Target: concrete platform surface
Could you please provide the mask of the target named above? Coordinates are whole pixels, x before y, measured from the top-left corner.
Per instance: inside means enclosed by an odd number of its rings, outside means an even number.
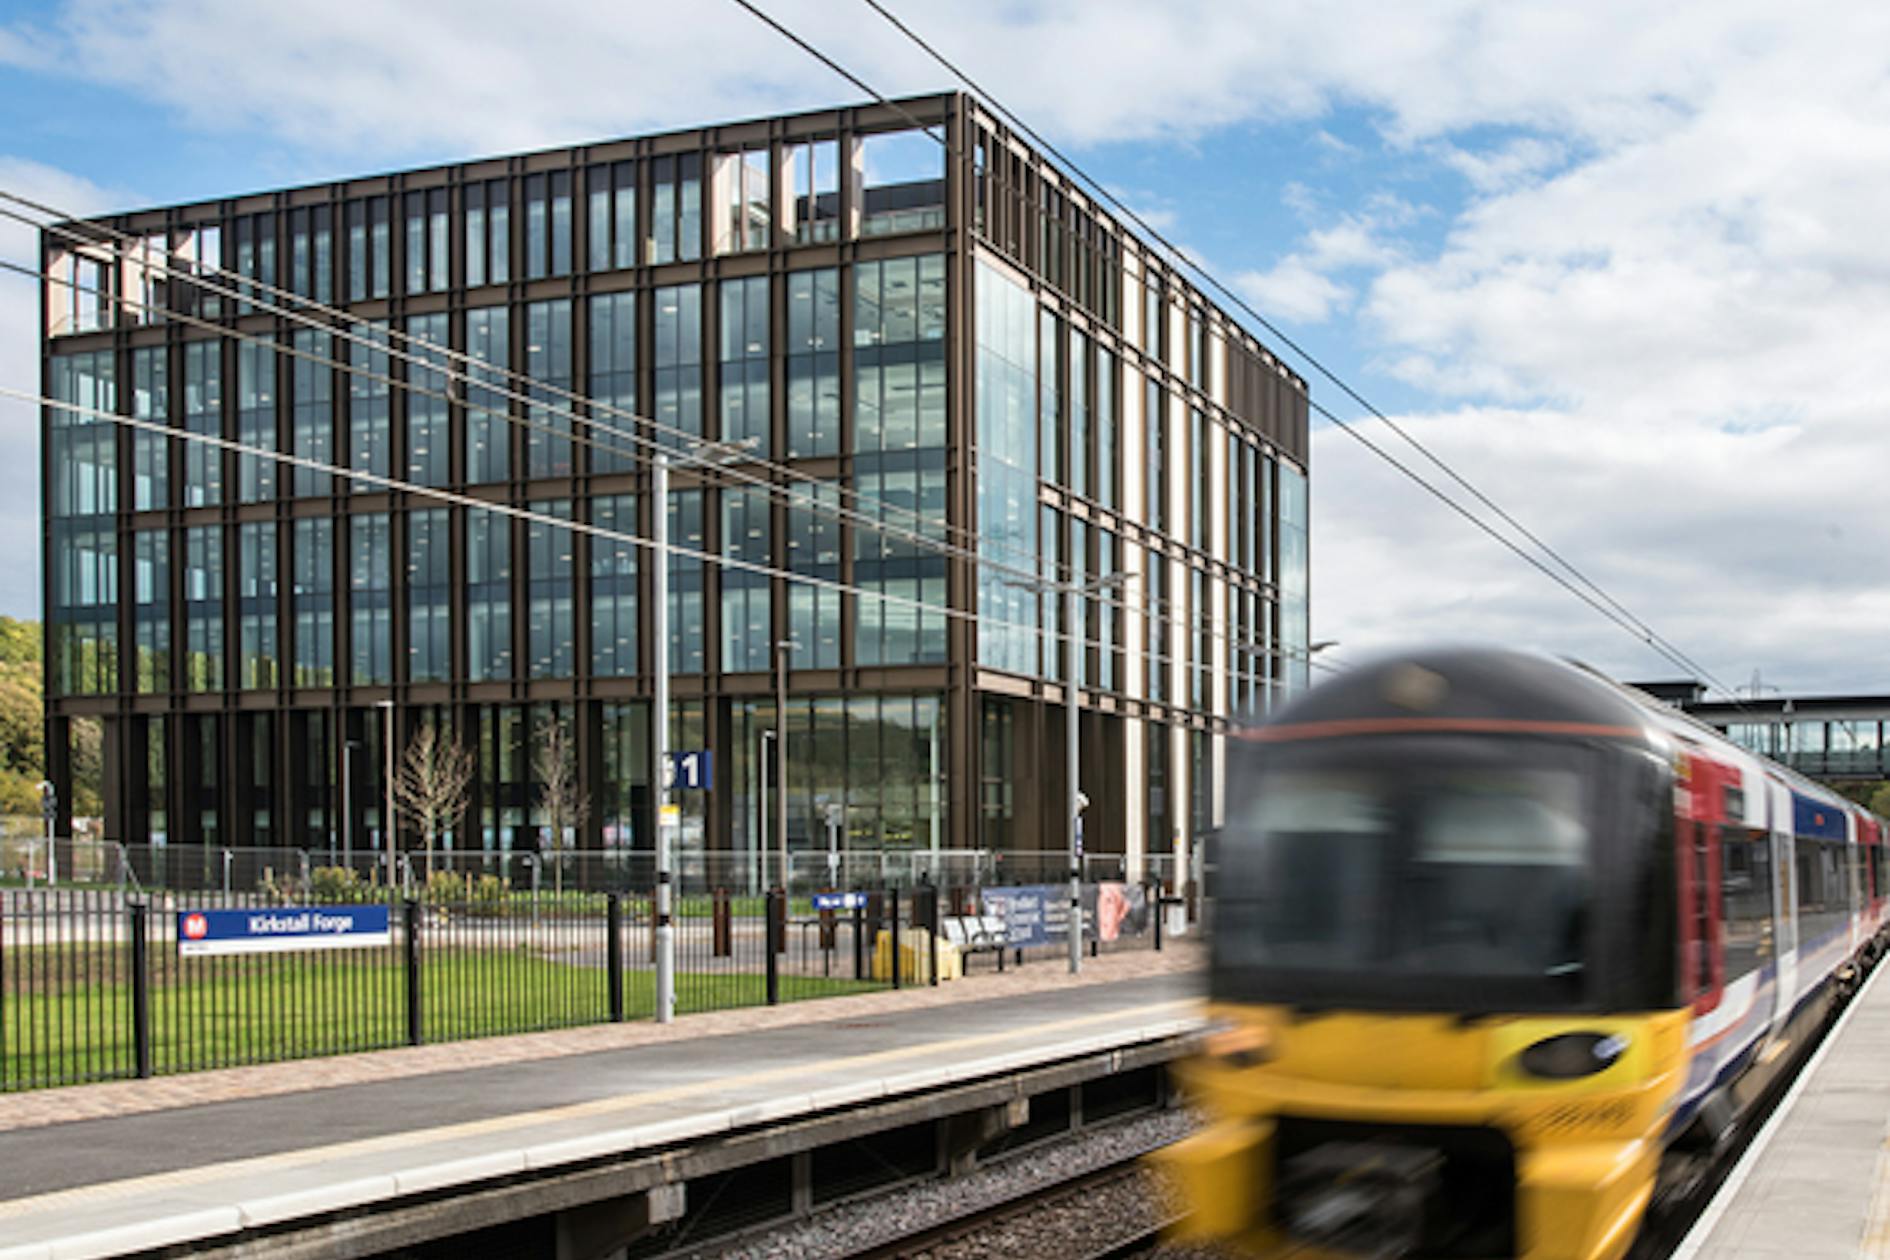
[[[1872,974],[1674,1255],[1675,1260],[1850,1260],[1854,1257],[1890,1260],[1890,1165],[1885,1162],[1890,1125],[1890,989],[1885,965]]]
[[[900,1011],[871,1012],[748,1032],[690,1038],[541,1060],[0,1131],[0,1260],[63,1260],[116,1255],[631,1152],[1182,1034],[1199,1027],[1196,976],[1183,973]]]

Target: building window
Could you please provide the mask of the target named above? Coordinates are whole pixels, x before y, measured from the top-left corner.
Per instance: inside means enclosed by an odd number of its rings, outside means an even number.
[[[1167,459],[1168,433],[1167,395],[1159,381],[1151,378],[1146,381],[1144,415],[1145,439],[1144,465],[1145,487],[1145,526],[1159,533],[1167,533],[1168,503],[1168,482]]]
[[[161,433],[135,429],[131,437],[133,457],[133,510],[148,510],[169,506],[169,469],[172,440]],[[133,379],[132,414],[136,418],[169,425],[168,350],[162,346],[133,349],[131,357]]]
[[[334,521],[329,518],[301,518],[293,521],[292,546],[293,684],[298,687],[328,687],[334,684]]]
[[[386,478],[390,473],[390,415],[391,387],[389,381],[388,327],[384,322],[353,324],[354,339],[348,343],[348,359],[355,369],[349,373],[349,468]],[[377,491],[386,488],[377,482],[354,480],[350,488],[356,493]]]
[[[411,295],[426,292],[444,292],[449,286],[449,270],[448,191],[443,188],[406,193],[405,202],[406,292]]]
[[[1209,445],[1211,430],[1202,410],[1198,407],[1190,409],[1189,474],[1188,494],[1190,513],[1189,543],[1197,552],[1209,549],[1210,497],[1207,476],[1211,464]]]
[[[720,287],[720,362],[721,438],[725,441],[755,440],[757,456],[770,455],[771,413],[769,401],[770,345],[770,281],[767,275],[724,281]]]
[[[1036,303],[1029,292],[996,269],[980,261],[976,273],[976,360],[977,538],[982,562],[979,569],[979,660],[986,665],[1020,674],[1034,673],[1037,667],[1038,596],[1028,580],[1019,580],[1011,570],[1033,566],[1038,556],[1037,490],[1038,486],[1037,435],[1034,422]]]
[[[1188,328],[1188,377],[1190,385],[1204,393],[1210,389],[1209,330],[1204,310],[1198,306],[1192,306],[1189,311]]]
[[[1142,331],[1142,349],[1147,356],[1159,363],[1166,362],[1168,335],[1165,298],[1162,274],[1145,262],[1144,285],[1144,315]]]
[[[773,638],[770,595],[771,577],[730,564],[721,569],[722,670],[729,672],[764,671],[771,667]],[[729,560],[764,566],[772,565],[771,493],[765,488],[726,489],[722,495],[722,553]]]
[[[1190,567],[1192,587],[1189,608],[1189,624],[1193,631],[1191,638],[1190,705],[1198,711],[1207,711],[1211,705],[1212,649],[1216,623],[1212,613],[1211,580],[1203,569]]]
[[[115,361],[109,351],[55,356],[52,362],[52,395],[57,402],[72,404],[70,408],[54,407],[50,420],[50,463],[52,475],[49,515],[56,517],[105,515],[117,511],[117,428],[108,417],[117,411]]]
[[[292,210],[289,215],[290,247],[288,286],[294,294],[326,305],[333,301],[333,246],[332,211],[327,205]]]
[[[222,347],[219,341],[188,342],[183,348],[185,385],[184,429],[189,433],[221,437],[223,433],[222,410]],[[218,504],[222,502],[223,448],[209,443],[185,441],[184,507]]]
[[[468,670],[471,681],[506,680],[512,676],[511,614],[511,550],[510,517],[483,509],[474,509],[467,513],[467,568],[469,649]]]
[[[556,171],[528,176],[525,182],[526,274],[528,279],[569,275],[572,269],[572,215],[571,172]]]
[[[588,215],[587,225],[589,270],[593,272],[626,269],[636,265],[637,218],[636,167],[631,161],[590,167],[587,173]]]
[[[598,676],[630,676],[638,672],[637,602],[640,547],[626,537],[590,536],[590,552],[592,673]],[[636,499],[630,495],[596,497],[591,504],[593,524],[616,535],[637,536]]]
[[[408,681],[444,681],[451,676],[451,580],[450,513],[445,507],[411,511],[407,516],[408,658]]]
[[[411,388],[403,391],[407,414],[407,478],[421,485],[442,486],[450,480],[450,432],[448,395],[449,342],[448,315],[441,313],[409,317],[406,322],[407,348],[410,358],[405,372]]]
[[[168,691],[171,683],[170,540],[166,531],[137,531],[133,536],[133,611],[135,688],[141,695]]]
[[[1169,561],[1161,551],[1151,548],[1146,558],[1144,582],[1146,593],[1144,608],[1146,623],[1145,646],[1146,654],[1147,696],[1150,700],[1166,701],[1169,695],[1170,665],[1170,612],[1167,601],[1173,587],[1169,577]]]
[[[798,457],[838,454],[841,448],[839,358],[840,343],[840,282],[838,269],[829,268],[788,274],[787,412],[788,455]]]
[[[1069,345],[1069,413],[1067,447],[1068,488],[1077,495],[1090,496],[1093,482],[1091,475],[1091,393],[1088,376],[1090,341],[1082,332],[1071,328]]]
[[[1284,674],[1294,695],[1306,688],[1310,680],[1309,644],[1308,523],[1308,492],[1306,475],[1283,462],[1278,465],[1279,536],[1280,650],[1286,659]]]
[[[1121,454],[1119,448],[1119,418],[1116,411],[1118,360],[1112,352],[1098,347],[1096,357],[1096,373],[1094,379],[1095,471],[1090,491],[1099,503],[1112,510],[1118,508],[1121,471]]]
[[[1038,397],[1038,425],[1040,436],[1040,467],[1043,480],[1065,485],[1067,474],[1061,406],[1061,378],[1065,349],[1061,320],[1049,310],[1039,310]]]
[[[1097,667],[1092,679],[1095,685],[1106,690],[1118,690],[1121,685],[1120,650],[1121,602],[1129,586],[1107,587],[1093,607],[1094,638],[1097,645]],[[1095,532],[1097,548],[1096,571],[1099,576],[1106,577],[1119,573],[1120,548],[1117,535],[1098,528]]]
[[[945,147],[933,136],[919,129],[865,136],[858,141],[861,156],[857,165],[862,236],[872,236],[940,229],[944,223],[945,190],[944,171]]]
[[[793,216],[791,230],[795,240],[801,243],[828,242],[838,240],[840,211],[838,141],[820,140],[788,146],[784,151],[785,174],[784,185],[791,199],[791,205],[782,208]]]
[[[658,441],[671,448],[679,448],[684,444],[678,433],[701,436],[702,356],[700,285],[690,284],[655,289],[654,296],[654,415]]]
[[[705,596],[707,564],[697,559],[672,553],[669,557],[669,648],[671,672],[701,674],[708,669],[706,654]],[[673,546],[700,553],[705,549],[703,492],[698,490],[672,491],[669,497],[669,540]]]
[[[184,680],[186,690],[193,692],[219,691],[224,685],[222,593],[223,563],[222,535],[220,526],[200,526],[185,529],[184,609],[186,617]]]
[[[294,356],[292,371],[292,436],[295,455],[330,465],[334,457],[333,370],[329,365],[334,355],[333,339],[329,334],[304,329],[294,333]],[[298,464],[293,471],[293,492],[299,496],[325,495],[330,492],[330,474]]]
[[[854,447],[855,453],[940,448],[945,445],[945,296],[943,256],[926,256],[855,265],[855,406]]]
[[[51,692],[60,695],[106,694],[118,690],[116,617],[118,601],[117,562],[117,534],[110,523],[90,527],[54,519],[51,526],[52,592],[49,634]]]
[[[279,664],[277,633],[277,556],[275,523],[267,522],[245,522],[238,526],[239,560],[238,591],[239,641],[239,686],[246,689],[263,689],[277,687]]]
[[[527,524],[527,570],[529,674],[536,678],[569,677],[575,672],[575,652],[573,603],[574,535],[570,527],[532,518]],[[570,499],[532,501],[530,511],[565,523],[572,519]]]
[[[274,344],[251,342],[240,342],[236,348],[238,372],[237,409],[237,438],[244,446],[276,450],[276,354]],[[243,453],[238,459],[239,502],[257,502],[272,499],[277,495],[277,460]]]
[[[350,576],[351,680],[355,685],[391,683],[392,679],[392,622],[393,550],[391,540],[391,519],[388,513],[369,513],[350,517]]]
[[[842,580],[842,533],[839,521],[840,504],[839,485],[828,482],[801,482],[792,487],[787,518],[787,566],[793,573],[837,584]],[[795,669],[835,669],[840,668],[843,603],[839,588],[794,581],[787,586],[790,637],[793,642],[792,664]]]
[[[391,232],[389,198],[382,196],[349,201],[347,205],[349,300],[355,302],[388,297],[391,289]]]
[[[572,473],[572,410],[567,395],[572,383],[571,328],[571,303],[569,298],[530,303],[527,308],[527,371],[530,425],[527,435],[529,475],[533,477],[568,476]]]
[[[239,316],[251,313],[250,299],[259,297],[266,305],[274,305],[274,296],[258,290],[274,288],[276,279],[276,243],[274,214],[238,215],[233,224],[234,257],[232,270],[241,278],[235,286],[241,296],[235,306]]]
[[[619,473],[633,470],[639,465],[637,424],[638,404],[636,372],[636,293],[628,291],[595,296],[590,299],[589,334],[589,393],[594,421],[589,430],[592,440],[588,450],[592,473]]]
[[[714,250],[717,255],[767,249],[770,243],[771,212],[769,150],[765,145],[734,152],[717,154],[714,159],[713,176],[717,214]]]
[[[504,388],[509,364],[509,309],[501,306],[467,311],[467,353],[473,361],[467,393],[466,438],[466,478],[469,483],[486,483],[505,480],[509,475],[510,425],[508,421],[509,402],[493,387]]]
[[[489,284],[503,284],[509,281],[510,228],[509,223],[509,195],[506,181],[501,179],[468,184],[463,192],[465,226],[466,282],[467,288],[477,288]]]
[[[656,158],[651,162],[652,188],[648,261],[653,264],[694,260],[701,255],[702,229],[701,160],[698,154]]]
[[[855,527],[855,579],[862,591],[856,596],[856,661],[862,665],[918,664],[945,660],[946,559],[937,549],[874,529]],[[945,451],[934,449],[861,455],[854,460],[860,512],[897,530],[943,542],[945,530]]]

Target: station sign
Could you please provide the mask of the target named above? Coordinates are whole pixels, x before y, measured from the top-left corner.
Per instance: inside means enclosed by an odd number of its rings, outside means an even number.
[[[866,907],[868,894],[857,892],[821,893],[812,895],[812,906],[815,911],[848,910]]]
[[[389,906],[358,906],[282,907],[259,910],[208,909],[179,911],[175,917],[179,956],[190,957],[385,947],[392,943]]]
[[[708,790],[713,788],[713,750],[674,751],[666,756],[666,788],[672,790],[681,789]]]

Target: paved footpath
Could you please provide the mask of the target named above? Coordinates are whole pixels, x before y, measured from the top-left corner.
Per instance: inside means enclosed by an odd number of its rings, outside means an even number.
[[[1127,951],[1085,960],[1082,974],[1071,978],[1062,959],[1036,961],[998,973],[981,957],[980,970],[962,980],[943,984],[682,1016],[666,1027],[649,1020],[427,1045],[254,1066],[0,1095],[0,1131],[137,1114],[191,1106],[507,1065],[825,1021],[863,1019],[881,1014],[1198,970],[1203,960],[1198,942],[1171,940],[1163,951]],[[5,1197],[5,1173],[0,1170],[0,1197]]]

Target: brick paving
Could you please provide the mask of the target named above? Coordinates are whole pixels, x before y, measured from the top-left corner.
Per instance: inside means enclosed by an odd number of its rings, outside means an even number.
[[[665,1027],[649,1020],[427,1045],[129,1081],[117,1081],[0,1096],[0,1131],[42,1126],[425,1075],[551,1059],[634,1046],[730,1034],[929,1007],[1196,970],[1202,965],[1201,946],[1193,940],[1170,940],[1163,952],[1127,951],[1085,960],[1081,976],[1070,978],[1062,958],[1041,959],[999,974],[989,958],[979,958],[980,969],[963,980],[944,984],[689,1015]]]

